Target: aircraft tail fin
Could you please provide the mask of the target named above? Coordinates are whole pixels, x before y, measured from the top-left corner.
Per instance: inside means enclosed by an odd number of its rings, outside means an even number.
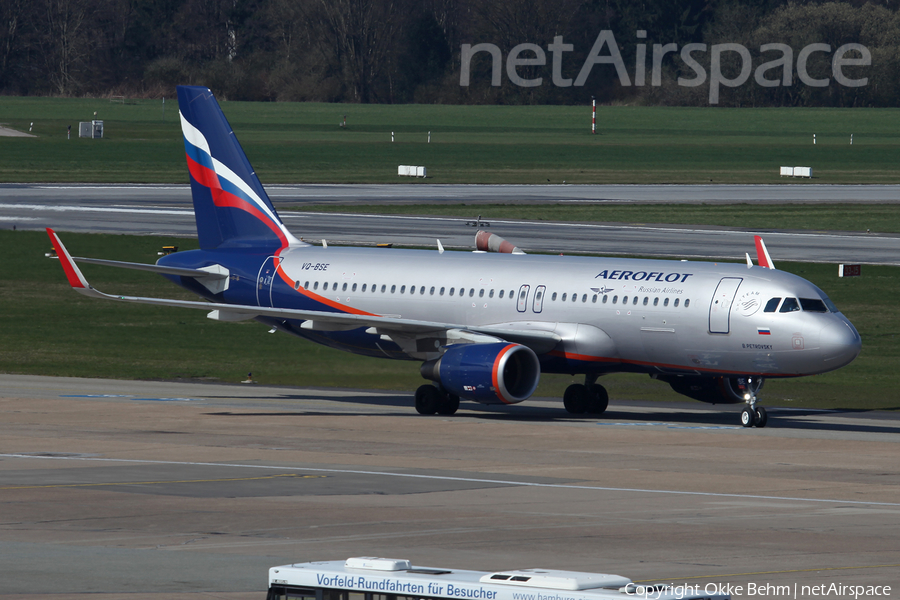
[[[208,88],[193,86],[179,86],[177,90],[182,128],[200,245],[203,250],[225,247],[246,248],[275,252],[288,246],[305,245],[294,237],[286,228],[276,212],[214,96]]]

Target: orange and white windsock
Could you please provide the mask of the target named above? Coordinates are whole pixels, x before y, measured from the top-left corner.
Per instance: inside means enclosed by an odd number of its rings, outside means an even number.
[[[517,254],[525,254],[522,251],[509,242],[497,235],[480,229],[476,234],[475,241],[476,249],[480,251]]]

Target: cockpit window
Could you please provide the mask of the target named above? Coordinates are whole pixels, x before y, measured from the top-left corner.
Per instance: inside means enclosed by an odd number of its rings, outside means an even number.
[[[810,312],[818,312],[822,313],[829,312],[824,302],[820,299],[800,298],[799,300],[803,311]]]
[[[769,313],[773,313],[776,311],[781,300],[781,298],[771,298],[767,303],[765,307],[764,312]]]
[[[785,299],[780,308],[779,312],[784,313],[796,311],[800,311],[800,306],[796,298],[785,298]]]

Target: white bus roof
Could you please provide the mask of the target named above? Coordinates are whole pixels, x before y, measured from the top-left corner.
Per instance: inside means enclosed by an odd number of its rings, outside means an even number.
[[[601,600],[629,598],[651,594],[654,599],[676,598],[683,600],[693,598],[715,600],[726,600],[728,596],[706,594],[702,586],[684,586],[649,590],[625,577],[617,575],[534,568],[496,572],[487,572],[414,566],[408,560],[373,557],[354,557],[346,560],[302,563],[272,567],[269,571],[269,586],[289,588],[317,588],[430,598],[462,600]]]

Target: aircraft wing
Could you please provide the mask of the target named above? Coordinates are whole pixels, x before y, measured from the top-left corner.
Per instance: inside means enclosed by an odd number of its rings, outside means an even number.
[[[48,227],[48,233],[70,284],[77,292],[90,297],[116,301],[212,311],[219,311],[231,320],[248,319],[261,316],[279,319],[291,319],[351,328],[362,327],[374,327],[380,333],[419,334],[433,332],[469,332],[521,344],[529,347],[538,354],[549,352],[561,341],[561,337],[551,332],[538,330],[486,326],[472,327],[460,324],[426,321],[374,315],[362,315],[305,310],[170,299],[106,294],[90,285],[55,232]],[[91,259],[91,263],[134,268],[134,263],[124,263]],[[183,269],[191,272],[186,276],[205,277],[212,275],[208,272]],[[170,273],[172,269],[150,269],[145,270]]]

